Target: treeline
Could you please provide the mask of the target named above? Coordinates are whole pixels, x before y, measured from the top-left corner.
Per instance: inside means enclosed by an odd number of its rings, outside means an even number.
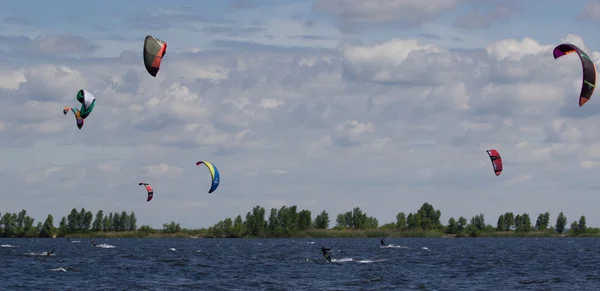
[[[380,226],[377,219],[366,214],[358,207],[336,216],[336,224],[333,228],[334,231],[363,230],[382,230],[374,235],[393,233],[398,236],[420,236],[416,233],[428,232],[433,236],[445,234],[453,236],[468,236],[475,237],[485,235],[495,236],[505,234],[525,235],[531,232],[543,232],[547,234],[561,234],[565,233],[567,222],[566,216],[561,212],[558,216],[554,225],[550,225],[550,214],[547,212],[539,214],[534,225],[528,213],[516,214],[510,212],[500,215],[495,226],[487,223],[483,214],[479,214],[468,219],[462,216],[457,219],[451,217],[445,225],[440,222],[441,212],[428,203],[424,203],[416,212],[407,215],[403,212],[398,213],[395,221]],[[265,208],[256,205],[251,212],[247,213],[244,220],[240,214],[234,219],[228,218],[207,229],[207,236],[214,237],[243,237],[247,236],[270,237],[282,237],[297,236],[310,229],[328,229],[330,223],[329,214],[324,210],[313,219],[309,210],[298,211],[296,206],[284,206],[279,209],[272,208],[267,218]],[[572,222],[568,233],[572,235],[593,234],[600,234],[600,228],[587,228],[585,216],[581,216],[578,220]]]
[[[483,214],[479,214],[468,219],[462,216],[456,219],[452,216],[445,225],[440,222],[441,212],[428,203],[424,203],[416,212],[407,215],[403,212],[398,213],[395,221],[380,226],[377,219],[366,214],[358,207],[343,213],[337,214],[334,227],[329,230],[331,221],[328,213],[324,209],[314,219],[310,210],[298,210],[297,206],[283,206],[279,209],[271,208],[268,216],[265,207],[256,206],[243,217],[239,215],[233,219],[227,218],[206,229],[192,230],[181,228],[180,224],[175,222],[165,223],[160,231],[145,225],[137,228],[137,220],[134,212],[112,212],[106,215],[103,210],[98,210],[95,216],[84,208],[71,210],[70,214],[62,217],[56,228],[53,216],[49,214],[43,223],[39,222],[34,227],[34,219],[27,215],[26,209],[16,213],[5,213],[0,216],[0,237],[46,237],[88,235],[102,235],[123,236],[127,233],[140,237],[161,234],[169,236],[178,234],[208,237],[263,237],[320,236],[364,232],[366,236],[427,236],[438,237],[444,234],[451,236],[472,236],[526,235],[533,232],[549,235],[563,234],[574,235],[600,235],[600,229],[587,227],[585,216],[571,222],[570,227],[566,232],[567,218],[561,211],[557,217],[555,222],[552,226],[549,212],[540,213],[534,223],[528,213],[516,214],[507,212],[499,216],[495,226],[487,223]]]
[[[124,211],[120,213],[117,212],[104,215],[103,210],[99,210],[94,217],[91,211],[86,211],[84,207],[78,212],[74,207],[68,215],[62,217],[57,228],[54,224],[54,216],[48,215],[44,223],[40,222],[34,227],[34,219],[27,215],[26,210],[22,210],[18,213],[4,213],[0,219],[0,236],[5,237],[48,237],[78,235],[93,232],[106,232],[137,231],[137,220],[133,211],[129,214]]]

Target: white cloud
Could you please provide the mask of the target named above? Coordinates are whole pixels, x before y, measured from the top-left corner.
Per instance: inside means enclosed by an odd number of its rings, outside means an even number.
[[[578,199],[589,199],[593,182],[581,182],[600,161],[599,120],[600,105],[594,97],[583,108],[577,104],[582,68],[576,55],[555,60],[550,52],[558,42],[572,42],[584,48],[596,60],[600,60],[600,52],[590,50],[578,35],[566,35],[552,43],[532,36],[515,39],[502,38],[475,49],[457,49],[412,39],[377,35],[375,43],[344,41],[332,50],[259,48],[216,51],[205,49],[177,53],[176,44],[168,53],[156,78],[147,75],[138,52],[124,52],[115,58],[91,59],[60,59],[49,56],[29,61],[17,54],[10,63],[4,58],[12,57],[9,51],[0,60],[0,139],[6,153],[2,155],[1,193],[20,193],[3,203],[0,211],[19,211],[28,199],[46,199],[48,192],[55,193],[52,201],[30,211],[40,218],[52,210],[56,216],[66,215],[72,206],[115,211],[135,211],[140,223],[158,226],[173,219],[188,227],[206,227],[226,217],[242,215],[256,205],[279,208],[283,202],[320,213],[323,205],[314,201],[332,201],[324,208],[333,215],[359,205],[382,222],[393,220],[398,211],[414,212],[426,201],[441,209],[445,221],[451,216],[470,216],[482,212],[490,219],[504,211],[527,212],[564,211],[586,216],[590,224],[600,224],[600,217],[591,205],[575,206],[557,202],[567,193]],[[436,17],[455,7],[459,1],[350,1],[317,1],[315,7],[353,23],[409,21],[415,22]],[[78,106],[74,94],[83,87],[96,95],[98,104],[81,131],[75,127],[73,116],[60,113],[64,106]],[[196,160],[210,160],[220,171],[222,181],[217,191],[209,195],[210,178],[207,169],[195,166]],[[485,149],[498,148],[506,165],[503,173],[496,178]],[[137,184],[144,180],[156,188],[154,201],[147,203]],[[296,23],[292,29],[294,36],[319,29],[304,29]],[[203,221],[197,221],[198,209],[202,209]],[[285,27],[279,27],[278,36],[285,36]]]
[[[588,0],[585,5],[580,14],[579,15],[580,18],[588,20],[596,20],[600,19],[600,1],[598,0]]]
[[[161,164],[152,165],[145,167],[146,173],[146,175],[153,177],[166,176],[179,176],[183,173],[183,169],[179,167],[173,166],[171,166],[165,163],[159,163]]]
[[[351,22],[387,22],[398,21],[419,22],[429,20],[438,16],[444,12],[456,7],[460,0],[433,0],[429,1],[409,0],[320,0],[315,1],[314,8],[319,11],[323,11],[341,19]]]

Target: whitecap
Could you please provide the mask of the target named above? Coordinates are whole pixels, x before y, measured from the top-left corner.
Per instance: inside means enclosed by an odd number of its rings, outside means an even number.
[[[343,258],[341,259],[332,259],[331,262],[350,262],[354,260],[351,258]]]
[[[97,248],[115,248],[115,246],[106,244],[100,244],[95,246]]]

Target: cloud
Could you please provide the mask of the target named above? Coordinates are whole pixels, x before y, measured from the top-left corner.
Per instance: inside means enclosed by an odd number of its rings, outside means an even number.
[[[346,23],[378,23],[401,22],[410,25],[416,25],[436,18],[440,16],[444,13],[457,7],[461,0],[439,0],[435,1],[403,0],[382,1],[358,0],[316,0],[313,5],[314,10],[330,14],[337,19]]]
[[[455,27],[471,29],[486,29],[492,27],[493,24],[500,23],[505,24],[509,21],[523,12],[522,4],[514,0],[504,1],[487,1],[483,3],[479,1],[466,13],[458,15],[454,24]]]
[[[233,10],[238,10],[253,9],[259,7],[256,3],[256,2],[248,0],[236,0],[229,4],[229,8]]]
[[[162,30],[173,28],[188,29],[197,29],[202,26],[198,24],[213,23],[223,24],[228,23],[232,23],[232,21],[225,20],[223,17],[212,14],[206,14],[196,11],[193,7],[173,6],[169,7],[164,7],[150,11],[145,11],[143,10],[128,18],[129,22],[132,28]]]
[[[22,51],[44,55],[69,55],[85,53],[89,54],[97,50],[99,46],[95,44],[91,43],[91,41],[81,36],[64,34],[57,34],[53,35],[44,35],[33,38],[29,38],[24,36],[0,36],[0,40],[4,45],[0,47],[9,51]]]
[[[244,27],[222,26],[205,26],[200,30],[210,35],[223,35],[231,37],[247,36],[255,34],[259,32],[265,31],[265,28],[255,27]]]
[[[600,18],[600,1],[596,0],[587,0],[585,6],[581,11],[578,16],[579,19],[586,20],[599,20]]]
[[[482,212],[490,218],[507,211],[532,213],[565,211],[568,215],[585,214],[590,224],[600,220],[592,204],[579,206],[560,203],[568,192],[583,201],[596,195],[587,177],[600,162],[600,148],[597,100],[578,107],[578,95],[581,84],[581,63],[575,55],[555,60],[550,52],[559,41],[580,44],[598,63],[600,52],[590,50],[580,36],[567,35],[553,43],[530,37],[496,40],[473,49],[453,49],[431,39],[381,37],[382,42],[342,41],[335,49],[291,47],[261,43],[210,40],[228,50],[206,49],[168,52],[155,79],[145,71],[139,51],[125,51],[112,58],[44,58],[40,63],[20,54],[9,61],[0,57],[0,140],[2,145],[0,182],[2,193],[18,193],[21,200],[5,199],[1,211],[18,211],[33,200],[28,211],[43,219],[49,210],[56,216],[67,215],[72,207],[110,211],[135,211],[140,223],[158,226],[173,219],[186,227],[206,227],[224,218],[246,213],[255,205],[280,207],[283,202],[320,213],[324,196],[330,202],[325,208],[332,216],[358,205],[382,222],[392,221],[397,213],[415,211],[426,201],[441,209],[445,221],[451,216],[470,216]],[[339,1],[314,4],[352,22],[420,21],[402,13],[394,17],[395,6],[357,8],[359,1],[342,8]],[[64,106],[78,106],[74,94],[83,87],[97,96],[97,105],[81,131],[75,127],[73,116],[60,113]],[[404,2],[412,12],[422,9],[431,18],[460,4],[452,0],[424,6],[418,2]],[[210,176],[206,168],[195,166],[196,160],[208,160],[218,167],[222,180],[218,190],[209,196]],[[498,148],[506,164],[501,176],[495,177],[485,149]],[[191,11],[164,11],[153,25],[180,14],[188,15],[187,20],[164,25],[179,25],[198,20]],[[155,189],[155,197],[149,204],[138,182],[149,182]],[[33,39],[14,37],[10,41],[27,46]],[[295,26],[291,37],[304,35]],[[199,223],[197,216],[199,209],[205,218]],[[374,1],[370,5],[392,5]]]

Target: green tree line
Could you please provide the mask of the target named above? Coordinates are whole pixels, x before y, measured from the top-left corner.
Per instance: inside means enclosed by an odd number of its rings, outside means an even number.
[[[539,214],[534,225],[528,213],[516,214],[509,212],[500,215],[495,227],[486,222],[484,214],[479,214],[468,219],[462,216],[457,218],[451,217],[445,225],[440,222],[441,212],[428,203],[424,203],[416,212],[407,214],[403,212],[396,214],[396,221],[379,226],[378,220],[366,214],[358,207],[336,216],[336,225],[332,228],[339,231],[358,230],[390,230],[400,236],[404,234],[424,231],[455,236],[469,236],[473,237],[503,233],[511,233],[522,235],[532,232],[542,232],[550,234],[565,234],[567,219],[563,212],[558,215],[555,224],[551,225],[550,214],[547,212]],[[270,237],[287,237],[297,235],[301,232],[311,229],[328,229],[330,223],[329,214],[324,210],[313,219],[309,210],[298,211],[296,206],[283,206],[278,209],[272,207],[267,218],[265,207],[255,206],[251,211],[247,213],[244,220],[240,214],[235,219],[227,218],[207,229],[207,236],[216,237],[243,237],[247,236]],[[569,235],[600,234],[600,228],[587,228],[585,216],[581,216],[578,221],[573,221],[569,230]]]
[[[553,225],[549,212],[540,213],[534,223],[528,213],[516,214],[509,212],[499,215],[495,226],[487,223],[484,215],[480,213],[468,219],[462,216],[457,218],[451,217],[445,225],[440,222],[441,212],[428,203],[424,203],[416,212],[406,215],[403,211],[396,215],[396,220],[380,226],[377,219],[366,214],[358,207],[337,215],[331,231],[366,231],[379,230],[399,236],[410,236],[418,233],[445,234],[451,236],[470,236],[474,237],[486,235],[511,234],[522,235],[533,232],[543,232],[547,234],[594,235],[600,234],[600,229],[587,227],[585,215],[573,221],[566,233],[567,218],[561,211]],[[163,224],[162,230],[156,230],[147,225],[137,228],[137,220],[134,212],[128,213],[124,211],[105,214],[103,210],[97,211],[95,216],[83,207],[79,210],[73,208],[68,216],[63,216],[56,227],[52,215],[48,215],[44,222],[39,222],[34,226],[34,219],[24,210],[18,213],[0,213],[0,237],[46,237],[88,235],[108,233],[118,236],[119,233],[132,232],[145,236],[156,233],[171,234],[194,232],[180,227],[180,223],[172,222]],[[196,230],[197,234],[207,237],[288,237],[301,235],[310,230],[329,230],[331,221],[329,215],[324,209],[313,218],[310,210],[299,210],[296,205],[270,209],[268,216],[265,208],[257,205],[243,217],[227,218],[206,229]],[[373,236],[378,236],[383,232],[379,232]]]
[[[129,214],[124,211],[120,213],[116,212],[105,215],[102,209],[96,213],[95,220],[91,211],[86,211],[84,207],[79,211],[73,207],[69,215],[62,217],[57,228],[54,223],[54,218],[50,213],[47,217],[44,223],[40,222],[34,227],[34,219],[28,215],[25,208],[18,213],[5,213],[0,216],[0,236],[5,237],[45,237],[66,236],[90,233],[91,232],[106,232],[137,231],[137,220],[133,211]]]

